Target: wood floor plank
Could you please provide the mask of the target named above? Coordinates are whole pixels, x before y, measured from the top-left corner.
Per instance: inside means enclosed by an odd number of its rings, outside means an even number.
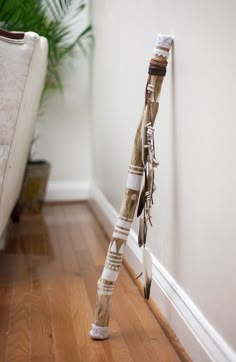
[[[92,266],[89,268],[87,268],[83,270],[83,279],[85,283],[86,289],[91,306],[92,306],[92,310],[94,310],[95,306],[97,291],[97,282],[99,278],[101,275],[101,267],[96,267]]]
[[[106,255],[108,247],[110,240],[105,232],[102,228],[100,224],[93,214],[92,215],[91,228],[92,228],[98,239],[100,244],[102,247]]]
[[[13,294],[10,312],[10,317],[8,334],[6,356],[6,360],[9,362],[24,362],[30,360],[31,350],[31,320],[32,294],[32,287],[30,269],[29,248],[23,248],[26,254],[19,254],[17,260],[17,268],[13,285]],[[19,253],[21,252],[24,241],[20,240],[21,247],[19,249]],[[29,246],[30,243],[26,244]]]
[[[108,361],[120,362],[121,361],[132,362],[136,362],[135,361],[131,356],[128,346],[123,335],[120,327],[116,320],[111,319],[110,322],[109,326],[111,337],[108,339],[103,341],[103,346]]]
[[[53,336],[51,311],[49,297],[49,290],[48,281],[42,277],[40,271],[41,263],[36,255],[36,258],[32,255],[32,301],[31,324],[31,360],[37,362],[44,361],[51,362],[55,362],[55,352]]]
[[[136,361],[158,361],[158,358],[149,338],[148,337],[136,313],[133,312],[132,299],[131,302],[123,291],[121,287],[121,280],[117,280],[118,288],[115,288],[112,299],[111,314],[112,318],[117,321],[122,331],[122,333],[127,344],[132,358]]]
[[[132,301],[131,305],[133,309],[144,329],[151,342],[151,344],[155,351],[157,357],[157,361],[162,361],[175,362],[180,361],[174,349],[170,344],[168,340],[163,331],[157,322],[154,316],[146,304],[138,290],[138,288],[133,284],[128,282],[129,279],[131,279],[128,273],[124,267],[123,272],[120,276],[120,281],[123,289],[128,299]],[[168,346],[168,352],[166,347]]]
[[[54,220],[56,219],[54,212],[55,206],[51,206],[51,207],[46,206],[45,208],[44,206],[43,212],[45,219],[47,227],[47,230],[45,238],[46,242],[46,246],[45,246],[48,259],[48,264],[45,268],[45,278],[48,274],[48,278],[49,280],[54,276],[58,276],[64,273],[63,266],[62,257],[59,243],[57,233],[58,235],[57,228],[57,224]]]
[[[124,267],[123,272],[120,276],[120,280],[123,289],[128,299],[132,300],[132,306],[137,316],[145,330],[145,331],[148,336],[150,340],[157,340],[161,339],[164,335],[163,331],[157,322],[154,316],[146,304],[145,301],[139,292],[136,286],[133,284],[131,279]],[[127,282],[130,278],[130,283]]]
[[[70,357],[70,362],[76,362],[81,361],[80,355],[75,335],[73,324],[72,316],[70,308],[70,304],[67,291],[65,285],[65,280],[63,276],[61,276],[58,278],[54,277],[50,282],[50,287],[49,292],[51,309],[52,317],[52,322],[53,338],[55,342],[55,353],[57,362],[66,362]]]
[[[49,242],[53,251],[53,259],[49,260],[49,264],[46,268],[48,283],[49,300],[51,313],[52,333],[54,344],[55,356],[57,362],[66,362],[71,355],[70,360],[72,362],[80,361],[80,356],[73,327],[73,324],[68,295],[65,284],[65,273],[60,240],[58,237],[58,225],[56,221],[58,216],[55,205],[51,209],[49,208],[44,211],[48,218],[49,216],[48,229],[48,234]]]
[[[6,349],[7,341],[7,336],[9,324],[9,319],[11,303],[12,302],[13,288],[11,284],[7,284],[1,281],[0,284],[0,362],[6,361],[5,360]]]
[[[94,265],[99,266],[103,266],[105,259],[104,249],[90,222],[83,222],[83,224],[81,224],[82,231],[83,233],[91,255],[92,256]]]
[[[31,304],[30,285],[26,282],[22,282],[21,285],[16,287],[14,291],[13,300],[11,308],[10,321],[9,331],[7,345],[6,360],[10,362],[10,361],[23,362],[30,360],[30,341],[31,337],[30,314]]]
[[[10,320],[10,312],[13,296],[13,287],[14,281],[17,275],[17,269],[18,257],[17,253],[18,245],[18,237],[11,234],[8,237],[4,250],[0,252],[0,362],[5,362],[6,358],[6,353],[8,336]]]
[[[91,362],[95,361],[100,362],[107,362],[104,350],[102,344],[92,340],[88,334],[90,327],[92,319],[92,310],[89,301],[83,279],[77,277],[73,275],[69,275],[71,276],[67,276],[67,288],[70,301],[72,315],[74,326],[75,333],[81,356],[81,360]]]
[[[73,248],[74,251],[79,252],[88,250],[88,245],[86,244],[86,240],[80,224],[84,222],[83,221],[81,214],[82,213],[78,213],[78,206],[76,209],[74,208],[71,209],[70,205],[65,205],[64,207],[64,211],[65,219],[67,223],[68,233],[70,238],[72,242]],[[85,212],[87,213],[87,209]],[[83,214],[83,218],[85,217]]]
[[[155,352],[158,357],[157,361],[164,362],[179,362],[181,361],[179,357],[172,346],[170,346],[170,343],[166,337],[167,336],[163,336],[158,340],[152,340],[152,346],[154,347],[155,351]]]
[[[55,357],[53,335],[51,320],[50,309],[47,293],[45,286],[38,286],[34,281],[34,285],[35,291],[33,288],[33,295],[32,316],[31,320],[32,324],[32,330],[31,334],[32,338],[31,355],[32,361],[48,361],[52,362],[55,361]],[[41,289],[41,294],[39,293]]]
[[[59,218],[59,219],[64,221],[57,225],[56,229],[56,233],[60,248],[61,252],[61,256],[64,269],[65,272],[75,272],[75,273],[79,272],[79,265],[74,252],[73,245],[68,232],[68,226],[65,218],[64,207],[63,205],[61,208],[58,208],[54,210],[54,212],[55,218]]]

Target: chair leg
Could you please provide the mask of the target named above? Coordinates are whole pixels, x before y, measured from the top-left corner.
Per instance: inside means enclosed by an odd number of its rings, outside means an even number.
[[[20,206],[18,201],[17,201],[13,210],[11,214],[11,218],[13,223],[16,224],[18,224],[20,221]]]

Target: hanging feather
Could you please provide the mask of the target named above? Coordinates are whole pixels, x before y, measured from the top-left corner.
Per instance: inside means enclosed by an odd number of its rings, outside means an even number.
[[[156,188],[154,182],[154,168],[158,166],[158,163],[155,156],[154,133],[153,122],[150,122],[149,115],[150,117],[150,112],[147,111],[148,107],[144,115],[144,120],[145,120],[142,132],[142,160],[143,162],[145,175],[143,188],[140,197],[137,212],[137,216],[140,217],[139,226],[138,243],[139,247],[143,247],[143,258],[144,292],[144,297],[149,300],[152,277],[152,258],[150,253],[145,247],[146,243],[147,231],[148,222],[152,227],[152,217],[151,213],[153,201],[153,194]],[[146,103],[149,104],[155,102],[154,95],[154,88],[152,84],[148,83],[146,89]]]
[[[141,217],[139,221],[139,226],[138,243],[139,247],[144,246],[145,246],[146,242],[147,228],[146,221],[144,217]]]
[[[149,300],[151,286],[152,278],[152,258],[150,253],[148,249],[144,247],[143,248],[143,266],[144,284],[144,295],[145,299]]]
[[[145,185],[144,185],[140,195],[139,202],[137,210],[137,217],[139,217],[141,215],[144,208],[145,202]]]

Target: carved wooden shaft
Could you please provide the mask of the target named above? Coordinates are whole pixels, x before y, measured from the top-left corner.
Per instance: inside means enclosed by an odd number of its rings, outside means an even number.
[[[154,51],[154,54],[150,62],[145,98],[145,107],[140,120],[136,134],[132,153],[131,162],[128,171],[128,176],[123,201],[121,206],[120,213],[115,225],[111,241],[109,245],[104,267],[102,274],[97,283],[97,296],[94,320],[90,334],[91,337],[97,339],[104,339],[108,337],[109,312],[110,308],[110,300],[115,283],[119,274],[126,243],[132,223],[137,205],[144,171],[143,162],[143,133],[146,125],[150,123],[152,127],[154,124],[159,105],[159,98],[162,85],[166,70],[168,52],[172,41],[169,40],[168,47],[164,48],[159,45],[160,41]]]

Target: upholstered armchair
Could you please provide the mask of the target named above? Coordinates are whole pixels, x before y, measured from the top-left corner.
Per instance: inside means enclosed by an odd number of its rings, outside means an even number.
[[[10,216],[19,196],[32,138],[35,118],[38,110],[40,98],[43,87],[47,63],[47,53],[48,47],[46,39],[33,32],[10,32],[0,29],[0,239],[0,248],[3,247],[4,239],[4,233]]]

